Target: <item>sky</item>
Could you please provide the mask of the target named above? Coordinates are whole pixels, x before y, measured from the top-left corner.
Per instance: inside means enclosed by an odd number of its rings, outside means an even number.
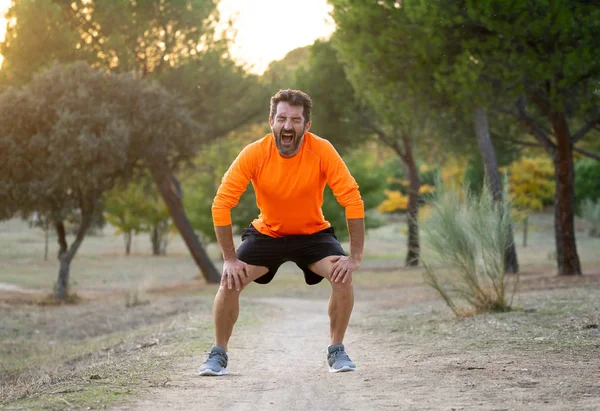
[[[234,26],[237,31],[236,41],[231,50],[233,57],[248,64],[253,72],[260,74],[267,68],[269,62],[283,58],[288,52],[296,48],[312,44],[318,38],[327,38],[334,30],[334,25],[329,15],[329,7],[326,0],[221,0],[219,7],[222,19],[234,18]],[[10,5],[10,0],[0,0],[0,17]],[[5,23],[4,19],[0,18],[0,40],[4,39]]]

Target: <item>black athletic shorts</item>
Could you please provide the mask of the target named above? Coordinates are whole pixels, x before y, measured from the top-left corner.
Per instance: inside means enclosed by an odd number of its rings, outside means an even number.
[[[250,265],[267,267],[269,271],[264,275],[255,280],[258,284],[267,284],[273,279],[278,269],[284,262],[292,261],[304,272],[305,282],[310,285],[318,284],[324,278],[308,269],[309,265],[329,256],[341,256],[346,255],[335,235],[334,229],[331,227],[310,235],[293,235],[276,238],[262,234],[251,225],[248,228],[244,228],[241,235],[242,241],[236,252],[238,259]]]

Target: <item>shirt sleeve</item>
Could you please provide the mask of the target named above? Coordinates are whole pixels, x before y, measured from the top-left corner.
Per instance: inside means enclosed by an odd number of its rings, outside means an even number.
[[[231,215],[231,209],[237,205],[240,198],[247,188],[248,184],[253,177],[254,173],[254,169],[253,164],[255,163],[252,145],[244,148],[224,175],[212,204],[212,215],[214,226],[226,226],[232,224]]]
[[[364,218],[364,204],[359,191],[359,187],[340,155],[329,141],[323,140],[325,144],[325,152],[322,158],[322,166],[328,183],[339,204],[346,209],[346,219],[353,219]]]

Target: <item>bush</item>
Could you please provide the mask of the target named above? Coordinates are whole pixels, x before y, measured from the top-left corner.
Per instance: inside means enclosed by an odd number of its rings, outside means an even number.
[[[489,189],[485,184],[480,194],[475,194],[466,188],[463,195],[454,190],[446,191],[438,184],[436,194],[431,203],[432,212],[429,218],[421,224],[425,241],[434,256],[431,261],[423,261],[425,271],[424,275],[425,281],[437,291],[455,315],[460,316],[473,313],[509,311],[519,278],[515,277],[514,287],[509,299],[507,295],[507,280],[504,274],[504,252],[510,245],[510,206],[508,200],[499,205],[495,204]]]
[[[576,162],[575,167],[575,177],[574,181],[576,204],[577,208],[581,211],[581,206],[586,199],[594,201],[600,199],[600,162],[596,160],[588,158],[584,158]]]

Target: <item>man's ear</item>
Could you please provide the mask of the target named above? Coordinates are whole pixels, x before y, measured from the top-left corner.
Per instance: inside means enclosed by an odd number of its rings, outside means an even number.
[[[269,120],[269,124],[272,129],[274,122],[273,118],[270,117]]]
[[[305,132],[308,132],[311,126],[311,122],[309,121],[308,121],[305,126]]]

